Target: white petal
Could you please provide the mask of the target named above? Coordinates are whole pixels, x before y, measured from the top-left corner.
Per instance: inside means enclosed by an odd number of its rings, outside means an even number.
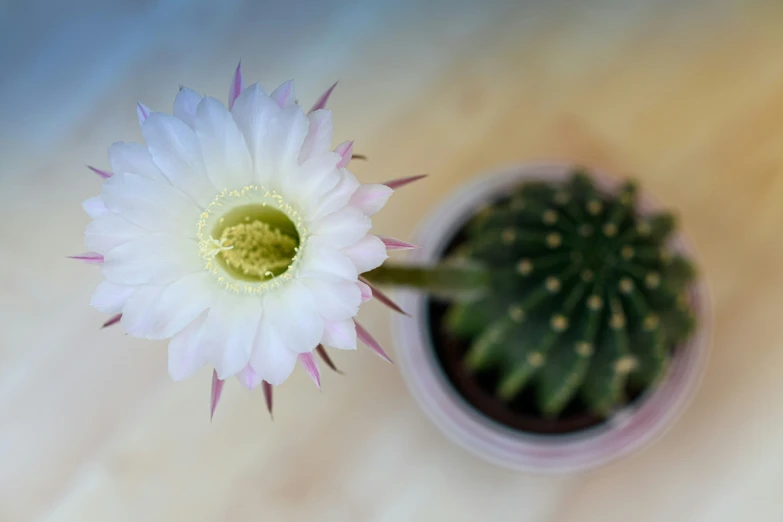
[[[355,325],[352,319],[348,319],[343,321],[337,321],[333,322],[327,321],[325,324],[321,344],[333,348],[351,350],[355,350],[357,343],[357,337]]]
[[[138,287],[118,284],[105,280],[100,283],[92,297],[90,303],[93,307],[102,312],[112,314],[120,313],[125,303],[128,299],[135,291]]]
[[[378,267],[388,258],[388,256],[385,244],[376,236],[369,234],[352,246],[342,249],[342,251],[356,266],[359,273],[363,273]]]
[[[302,282],[311,292],[321,317],[331,321],[335,321],[353,318],[358,312],[361,301],[361,292],[358,286],[354,283],[343,279],[331,277],[319,277],[317,278],[302,278]]]
[[[340,169],[340,180],[336,186],[328,193],[311,209],[306,209],[308,219],[316,221],[348,205],[351,198],[360,185],[358,181],[352,173],[345,169]]]
[[[132,335],[149,339],[163,339],[171,337],[184,328],[214,302],[215,291],[219,290],[209,273],[202,271],[181,278],[168,286],[145,286],[136,291],[128,300],[123,308],[122,322],[128,332]]]
[[[216,99],[209,97],[205,97],[198,106],[195,122],[195,128],[207,173],[212,184],[220,190],[225,189],[231,190],[251,184],[253,171],[252,162],[244,138],[230,112]]]
[[[205,332],[203,339],[208,351],[210,360],[215,368],[220,379],[224,379],[239,372],[247,365],[259,326],[262,313],[261,298],[257,296],[243,296],[232,294],[228,292],[220,292],[218,300],[210,310],[205,325]]]
[[[364,237],[369,231],[371,227],[371,222],[368,216],[358,209],[350,207],[346,207],[325,217],[312,225],[312,232],[313,236],[311,240],[315,240],[319,243],[326,244],[334,248],[343,248],[354,244]]]
[[[202,98],[199,94],[192,90],[183,87],[179,92],[175,99],[173,111],[174,116],[180,119],[193,129],[195,127],[196,109]]]
[[[251,364],[247,364],[236,376],[240,383],[244,386],[250,390],[252,390],[259,386],[263,380],[262,376],[252,368]]]
[[[256,338],[250,360],[251,367],[259,377],[273,385],[278,385],[285,381],[292,372],[296,364],[297,354],[289,350],[278,333],[276,327],[266,315],[262,319]]]
[[[254,181],[265,185],[272,173],[266,168],[267,162],[266,155],[267,151],[266,144],[269,133],[269,121],[275,119],[280,112],[280,107],[264,93],[260,86],[256,83],[245,89],[236,100],[232,110],[232,115],[240,131],[243,135],[253,163],[254,175]]]
[[[264,321],[265,329],[269,329],[272,325],[289,351],[300,353],[312,351],[317,345],[321,338],[323,327],[323,321],[320,315],[312,294],[307,287],[297,281],[291,281],[280,288],[269,292],[264,297]]]
[[[299,165],[298,158],[309,127],[309,123],[300,106],[294,104],[288,106],[281,110],[277,118],[267,122],[269,128],[266,138],[262,143],[263,163],[256,157],[256,168],[265,169],[269,174],[270,187],[275,189],[279,188],[283,179],[295,172]]]
[[[151,232],[130,222],[121,215],[109,213],[105,215],[98,217],[88,224],[85,231],[85,245],[90,250],[103,254],[120,245],[139,238],[149,235]]]
[[[175,382],[191,376],[208,363],[208,357],[202,339],[206,314],[202,314],[171,339],[168,346],[168,373]]]
[[[150,284],[159,285],[169,283],[189,274],[203,270],[203,261],[199,254],[197,243],[193,240],[156,233],[131,240],[113,248],[105,254],[102,270],[106,278],[121,284]]]
[[[92,218],[96,218],[102,216],[107,215],[109,212],[100,196],[95,196],[84,201],[82,205],[84,209],[88,216]]]
[[[197,224],[201,211],[192,200],[170,185],[152,181],[134,174],[116,174],[104,182],[101,196],[107,208],[111,211],[119,214],[135,224],[152,231],[166,232],[191,237],[196,237]]]
[[[378,212],[386,203],[394,191],[387,186],[382,184],[365,184],[360,186],[352,196],[349,204],[353,207],[358,208],[367,215],[371,216]]]
[[[358,277],[358,272],[353,262],[344,254],[326,245],[312,244],[307,244],[303,250],[302,257],[299,267],[299,272],[302,277],[317,277],[322,274],[333,275],[351,281],[356,281]]]
[[[285,82],[278,87],[271,93],[270,98],[278,104],[282,109],[295,103],[296,97],[293,79]]]
[[[315,208],[319,203],[337,184],[340,180],[340,174],[336,166],[340,159],[338,154],[329,152],[310,159],[282,179],[282,189],[285,195],[296,202],[301,209],[308,209]]]
[[[153,160],[158,167],[173,185],[189,196],[204,209],[216,196],[217,190],[208,179],[195,132],[181,120],[171,115],[160,113],[152,113],[144,124],[142,131]]]
[[[301,150],[299,157],[299,162],[303,163],[309,159],[316,156],[330,151],[334,132],[334,128],[331,110],[320,109],[313,112],[308,115],[309,125],[309,129]]]
[[[135,143],[117,142],[110,146],[109,151],[109,160],[114,174],[123,174],[128,173],[137,175],[151,180],[169,184],[167,179],[153,161],[148,149],[143,145]]]

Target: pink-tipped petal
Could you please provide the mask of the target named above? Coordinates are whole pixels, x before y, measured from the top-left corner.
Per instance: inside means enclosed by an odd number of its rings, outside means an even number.
[[[338,82],[335,82],[326,92],[321,95],[313,106],[310,110],[308,114],[313,112],[324,108],[330,96],[337,85]]]
[[[356,190],[349,201],[349,205],[359,209],[368,216],[376,214],[386,203],[393,193],[393,189],[385,184],[363,184]]]
[[[230,87],[228,102],[228,106],[229,110],[231,110],[237,97],[240,95],[244,88],[244,80],[240,61],[234,73]]]
[[[367,346],[373,350],[378,355],[389,363],[393,363],[393,362],[373,336],[363,327],[356,321],[354,321],[358,338]]]
[[[395,238],[386,236],[378,236],[385,245],[387,250],[387,251],[406,250],[417,249],[418,246],[408,243],[407,243]]]
[[[361,302],[363,303],[368,301],[373,298],[372,288],[360,280],[357,284],[361,292]]]
[[[113,176],[112,172],[96,168],[88,165],[87,167],[93,172],[103,179],[107,179]]]
[[[270,98],[278,104],[282,108],[295,103],[295,90],[293,80],[289,80],[282,84],[271,93]]]
[[[265,398],[266,405],[271,418],[273,418],[273,387],[268,381],[263,381],[262,384],[263,393]]]
[[[316,348],[316,352],[327,365],[332,370],[339,374],[343,374],[343,372],[339,370],[333,362],[323,346],[323,345],[319,344]]]
[[[137,102],[137,113],[139,121],[139,124],[143,126],[144,123],[152,112],[150,108],[140,102]]]
[[[320,377],[319,369],[316,361],[312,353],[301,353],[298,357],[299,362],[304,368],[319,389],[321,388]]]
[[[353,141],[346,141],[339,145],[335,148],[334,152],[340,155],[342,160],[337,164],[337,168],[345,168],[350,162],[352,158]]]
[[[88,252],[82,254],[71,256],[67,256],[71,259],[79,260],[91,264],[102,264],[104,261],[104,256],[98,253],[94,252]]]
[[[122,314],[120,313],[115,315],[105,322],[102,326],[102,328],[106,328],[118,323],[119,323],[122,318]]]
[[[419,175],[403,178],[397,179],[385,182],[383,184],[390,188],[396,189],[414,182],[427,177],[426,173],[425,174]]]
[[[372,292],[372,296],[383,304],[388,307],[394,311],[407,316],[410,317],[410,315],[398,306],[395,302],[379,289],[373,285],[370,281],[360,276],[359,278],[361,282],[369,286]]]
[[[223,390],[224,380],[219,379],[216,370],[213,370],[212,386],[211,390],[210,409],[210,421],[214,416],[214,414],[218,404]]]

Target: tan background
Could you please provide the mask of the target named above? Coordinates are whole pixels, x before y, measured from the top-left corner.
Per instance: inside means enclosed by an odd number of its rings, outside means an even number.
[[[778,0],[527,1],[498,3],[392,1],[276,2],[155,2],[7,2],[0,6],[0,162],[0,520],[5,521],[463,521],[642,522],[675,521],[783,521],[783,407],[781,403],[783,276],[783,3]],[[179,82],[211,95],[226,96],[230,74],[241,56],[248,79],[271,86],[295,76],[300,100],[307,105],[336,78],[341,81],[330,105],[336,113],[337,141],[352,138],[371,161],[354,168],[368,182],[428,171],[432,178],[397,194],[376,221],[376,230],[406,239],[430,205],[468,178],[500,165],[535,159],[567,159],[639,177],[653,194],[680,211],[685,228],[699,249],[715,306],[714,350],[706,380],[686,415],[665,438],[638,456],[585,476],[540,478],[495,469],[448,443],[417,409],[395,369],[365,350],[334,356],[347,377],[326,373],[320,394],[300,371],[278,391],[275,422],[265,414],[262,396],[229,381],[214,423],[208,420],[209,369],[178,385],[167,377],[165,344],[133,340],[117,329],[98,331],[104,318],[87,304],[100,276],[95,268],[64,260],[65,254],[81,252],[84,217],[78,203],[99,191],[99,182],[82,165],[106,166],[105,150],[113,140],[140,140],[134,108],[136,98],[159,110],[169,110]],[[373,303],[361,315],[388,345],[388,312]]]

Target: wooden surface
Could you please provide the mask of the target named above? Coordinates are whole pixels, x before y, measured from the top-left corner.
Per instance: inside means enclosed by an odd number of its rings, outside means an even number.
[[[783,520],[783,407],[781,403],[783,276],[783,4],[778,0],[527,1],[496,3],[394,1],[340,2],[209,2],[11,2],[0,7],[0,99],[3,108],[0,129],[0,521],[411,521],[711,522]],[[375,222],[379,232],[406,239],[431,204],[473,175],[504,164],[537,159],[571,160],[639,177],[650,192],[680,212],[683,225],[701,253],[703,272],[711,287],[715,313],[714,351],[703,387],[686,414],[666,437],[638,456],[584,476],[539,478],[493,468],[450,444],[417,409],[395,368],[364,350],[334,356],[347,375],[325,374],[320,394],[300,371],[278,391],[274,423],[265,414],[262,396],[229,383],[213,424],[207,416],[211,370],[174,385],[167,376],[165,343],[134,340],[117,329],[98,331],[104,317],[87,305],[100,276],[94,268],[63,259],[83,250],[81,200],[98,193],[99,182],[83,165],[106,166],[106,147],[115,140],[140,140],[134,107],[137,97],[155,109],[169,110],[179,83],[222,98],[239,57],[249,78],[271,86],[295,76],[300,100],[306,105],[335,79],[341,80],[332,102],[337,124],[336,143],[350,137],[371,162],[354,166],[358,176],[374,181],[428,171],[432,178],[397,194]],[[374,303],[362,312],[365,322],[389,345],[388,312]]]

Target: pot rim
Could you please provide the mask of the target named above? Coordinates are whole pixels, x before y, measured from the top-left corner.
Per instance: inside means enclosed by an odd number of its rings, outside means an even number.
[[[428,333],[425,293],[400,288],[394,293],[398,303],[413,319],[397,314],[393,318],[392,330],[400,370],[410,391],[423,410],[445,435],[472,453],[500,466],[517,470],[550,474],[582,471],[600,466],[627,456],[658,439],[668,430],[687,407],[700,383],[707,364],[710,332],[712,327],[708,289],[703,278],[699,277],[691,286],[690,295],[699,326],[694,335],[675,352],[669,371],[658,385],[599,425],[569,434],[545,435],[514,430],[480,413],[455,390],[436,359]],[[566,180],[577,166],[572,163],[520,163],[492,171],[463,185],[440,203],[421,223],[414,234],[413,243],[421,247],[410,252],[406,262],[425,266],[437,261],[453,234],[475,215],[475,210],[493,197],[526,180],[561,181]],[[614,191],[622,181],[590,168],[590,176],[602,191]],[[692,259],[698,259],[695,248],[680,231],[671,244]],[[646,215],[662,207],[648,194],[641,190],[638,197],[640,211]]]

